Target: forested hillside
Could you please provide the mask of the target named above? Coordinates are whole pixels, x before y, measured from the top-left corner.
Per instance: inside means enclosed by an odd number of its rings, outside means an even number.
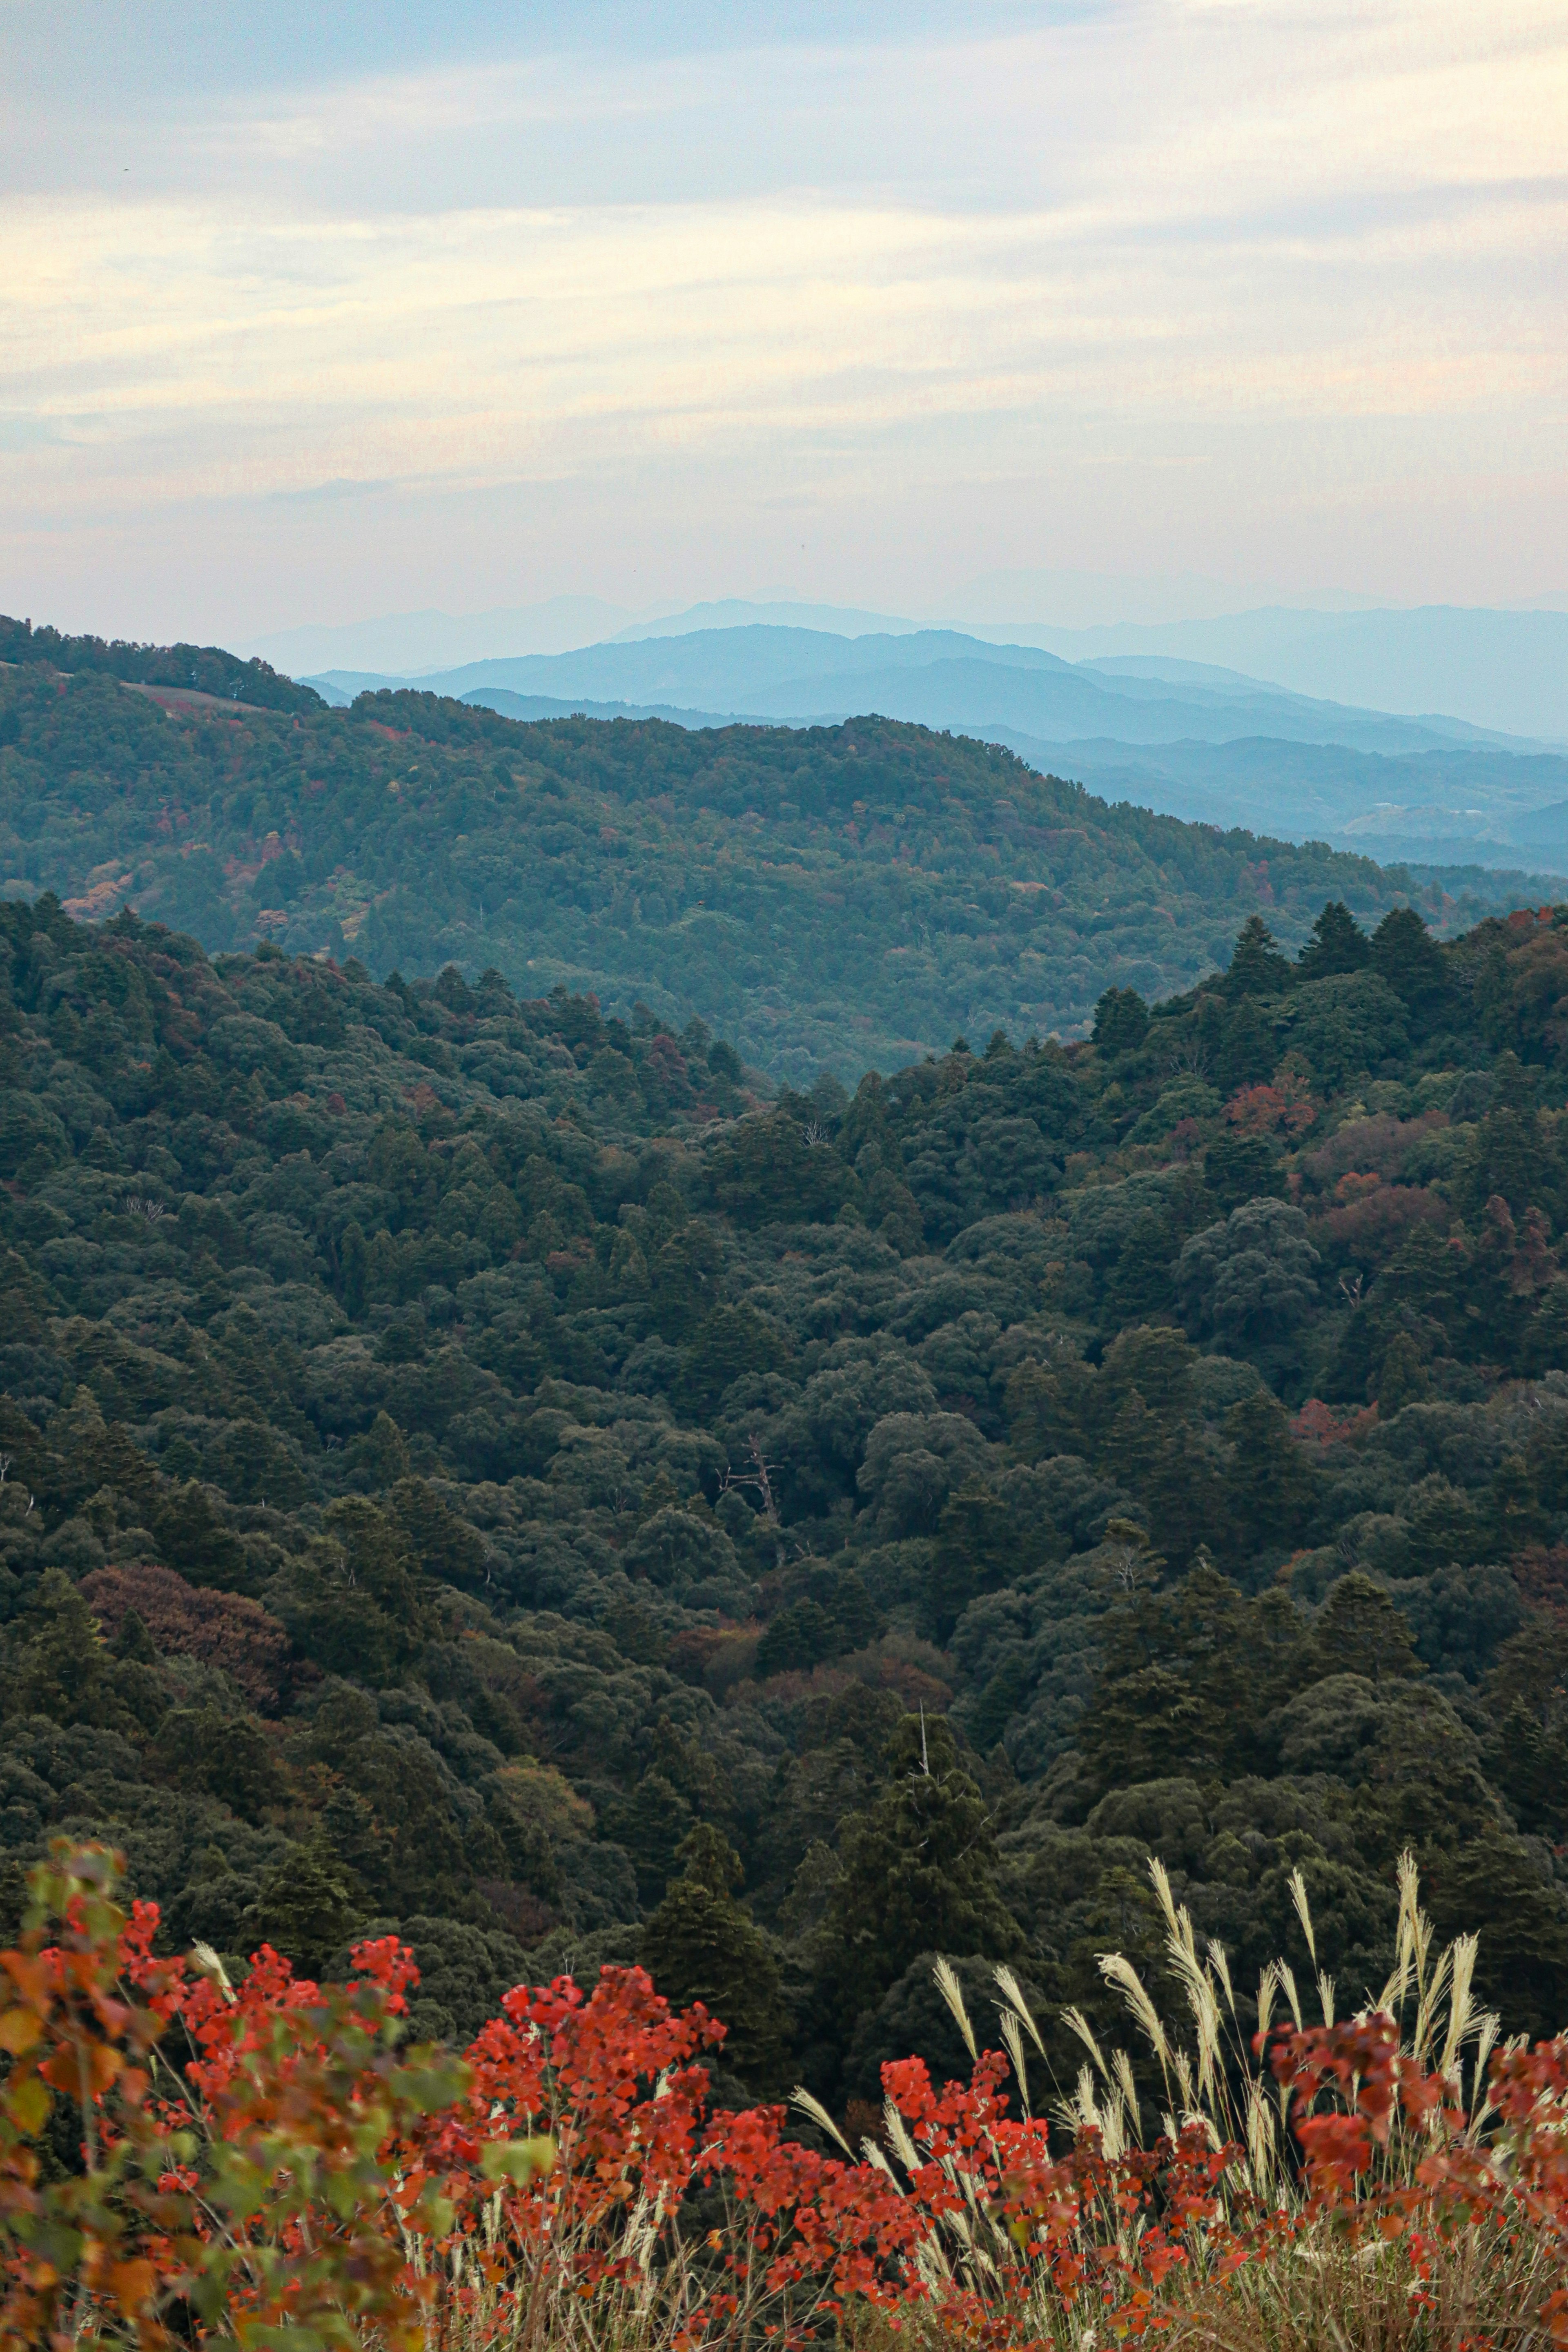
[[[798,1087],[826,1068],[847,1082],[947,1046],[955,1036],[1079,1034],[1107,985],[1160,996],[1191,985],[1224,956],[1242,919],[1258,910],[1293,949],[1329,895],[1373,923],[1411,894],[1443,933],[1513,899],[1451,898],[1354,856],[1164,819],[1037,774],[1005,750],[872,718],[833,728],[686,730],[656,721],[517,723],[488,711],[413,692],[363,697],[347,711],[222,652],[110,646],[0,623],[0,893],[56,892],[75,914],[98,918],[127,906],[226,951],[268,939],[291,951],[354,952],[372,972],[498,970],[521,996],[544,996],[559,983],[629,1019],[640,1000],[678,1030],[695,1015],[720,1026],[749,1062]]]
[[[1010,1959],[1043,2021],[1070,2003],[1109,2019],[1096,1953],[1119,1946],[1163,1984],[1163,1937],[1144,1872],[1152,1850],[1244,1990],[1278,1949],[1311,1971],[1289,1881],[1304,1873],[1322,1968],[1352,2007],[1387,1970],[1398,1852],[1413,1844],[1439,1927],[1482,1927],[1478,1988],[1514,2031],[1556,2027],[1567,1979],[1568,1632],[1568,913],[1519,914],[1439,946],[1409,910],[1366,934],[1331,905],[1294,962],[1251,919],[1225,973],[1152,1007],[1125,989],[1101,997],[1092,1041],[1062,1048],[998,1034],[885,1076],[759,1101],[729,1045],[450,971],[414,985],[277,950],[223,958],[128,915],[79,926],[48,897],[0,908],[1,1820],[11,1926],[23,1865],[62,1830],[111,1838],[177,1941],[203,1937],[238,1965],[263,1937],[326,1969],[358,1928],[396,1924],[423,1969],[418,2022],[466,2033],[516,1979],[637,1953],[673,1998],[705,1997],[734,2029],[725,2064],[746,2088],[874,2098],[882,2056],[962,2061],[929,1968],[944,1950],[988,2018],[987,1964]],[[135,710],[75,685],[60,709]]]

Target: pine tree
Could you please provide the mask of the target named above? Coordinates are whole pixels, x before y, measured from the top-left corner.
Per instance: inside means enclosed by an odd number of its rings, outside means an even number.
[[[1275,1398],[1258,1388],[1239,1401],[1226,1415],[1222,1432],[1234,1451],[1225,1482],[1225,1500],[1236,1548],[1244,1556],[1296,1543],[1310,1491],[1301,1450],[1292,1442],[1285,1412]]]
[[[1375,1683],[1422,1674],[1407,1620],[1382,1587],[1361,1570],[1353,1570],[1333,1584],[1314,1627],[1313,1645],[1321,1675],[1353,1674]]]
[[[1279,994],[1289,987],[1292,976],[1290,965],[1279,950],[1261,916],[1256,913],[1247,919],[1239,933],[1224,980],[1225,992],[1235,1001],[1247,994],[1258,998]]]
[[[1364,969],[1372,961],[1372,945],[1342,901],[1329,901],[1314,924],[1311,936],[1298,958],[1297,969],[1302,980],[1310,982]]]
[[[6,1712],[17,1715],[39,1715],[61,1726],[85,1722],[121,1728],[130,1727],[107,1676],[109,1655],[89,1607],[69,1578],[58,1567],[46,1569],[20,1630],[24,1637],[8,1658]]]
[[[257,1947],[264,1941],[293,1962],[298,1972],[320,1979],[342,1964],[364,1915],[359,1889],[352,1873],[342,1865],[325,1836],[319,1831],[307,1844],[296,1847],[271,1865],[262,1878],[256,1901],[244,1915],[243,1927]]]
[[[1221,1090],[1230,1093],[1251,1085],[1265,1083],[1272,1076],[1280,1054],[1274,1017],[1258,1000],[1259,991],[1249,989],[1241,994],[1225,1030],[1215,1073]]]
[[[1093,1043],[1101,1052],[1111,1057],[1137,1050],[1142,1044],[1150,1024],[1147,1004],[1136,990],[1111,987],[1101,995],[1095,1008]]]
[[[1020,1933],[994,1887],[995,1843],[989,1811],[980,1790],[961,1766],[954,1737],[941,1719],[907,1718],[888,1747],[890,1782],[868,1811],[846,1822],[839,1843],[845,1873],[835,1890],[826,1923],[827,1948],[825,1979],[845,2035],[916,1958],[928,1951],[1005,1958],[1020,1946]]]
[[[740,2074],[752,2094],[765,2097],[783,2089],[789,2023],[774,1958],[765,1938],[733,1895],[742,1878],[739,1856],[716,1829],[700,1822],[679,1849],[683,1874],[671,1884],[645,1930],[640,1955],[658,1990],[678,2008],[700,2001],[728,2028],[721,2063]]]
[[[1449,992],[1441,950],[1432,939],[1422,918],[1412,908],[1393,909],[1381,922],[1371,940],[1371,967],[1403,999],[1416,1027],[1429,1027],[1442,1013]]]

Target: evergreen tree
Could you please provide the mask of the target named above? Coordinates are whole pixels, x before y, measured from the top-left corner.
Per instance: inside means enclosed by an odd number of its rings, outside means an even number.
[[[1298,957],[1297,969],[1303,981],[1314,981],[1364,969],[1372,961],[1372,945],[1342,901],[1329,901],[1314,924],[1311,935]]]
[[[1290,965],[1277,945],[1261,915],[1254,914],[1247,919],[1239,933],[1224,980],[1225,992],[1235,1001],[1247,995],[1261,998],[1280,994],[1289,988],[1292,973]]]
[[[1106,1286],[1106,1306],[1118,1321],[1143,1320],[1172,1312],[1174,1305],[1173,1265],[1180,1248],[1168,1216],[1151,1211],[1139,1217],[1123,1245]]]
[[[254,1948],[264,1941],[293,1962],[298,1972],[320,1979],[342,1967],[364,1916],[361,1893],[353,1874],[342,1865],[324,1834],[318,1830],[307,1844],[295,1847],[268,1868],[242,1925]]]
[[[1110,1057],[1136,1051],[1142,1045],[1150,1024],[1147,1004],[1136,990],[1112,987],[1104,992],[1096,1004],[1092,1043]]]
[[[845,1871],[833,1894],[825,1924],[826,1986],[844,2037],[922,1951],[1008,1958],[1023,1940],[994,1885],[995,1842],[989,1809],[976,1783],[962,1767],[953,1736],[942,1720],[907,1718],[889,1743],[886,1759],[890,1782],[868,1811],[846,1822],[839,1846]]]
[[[1258,1000],[1258,994],[1250,990],[1241,995],[1225,1030],[1215,1067],[1215,1078],[1222,1091],[1227,1094],[1250,1086],[1267,1082],[1273,1075],[1280,1052],[1274,1015]]]
[[[1489,1832],[1468,1841],[1454,1855],[1436,1857],[1429,1868],[1425,1887],[1436,1927],[1444,1939],[1463,1932],[1479,1933],[1474,1987],[1480,2004],[1499,2011],[1504,2034],[1521,2033],[1537,2040],[1560,2034],[1568,2018],[1568,1906],[1537,1856],[1522,1843],[1489,1825]]]
[[[1232,1452],[1225,1480],[1225,1507],[1233,1545],[1243,1559],[1273,1548],[1290,1549],[1298,1539],[1310,1492],[1303,1454],[1290,1436],[1287,1416],[1276,1398],[1257,1388],[1229,1410],[1223,1423],[1223,1434]]]
[[[1448,984],[1442,954],[1419,914],[1412,907],[1393,909],[1378,926],[1371,940],[1371,968],[1404,1000],[1416,1030],[1431,1027],[1444,1011],[1448,996]]]
[[[733,1896],[742,1876],[739,1856],[716,1829],[700,1822],[682,1843],[678,1858],[684,1867],[647,1925],[640,1955],[658,1990],[677,2008],[700,2001],[729,2028],[721,2063],[739,2074],[754,2096],[777,2095],[784,2087],[789,2021],[770,1944]]]
[[[20,1716],[38,1715],[62,1726],[81,1723],[130,1726],[108,1679],[109,1654],[89,1606],[68,1577],[58,1567],[45,1570],[32,1603],[16,1631],[6,1664],[6,1714]]]
[[[1331,1588],[1312,1632],[1317,1671],[1321,1675],[1357,1675],[1375,1684],[1422,1674],[1407,1620],[1381,1586],[1358,1569],[1338,1580]]]
[[[1258,1197],[1283,1194],[1284,1185],[1274,1149],[1263,1136],[1223,1134],[1210,1144],[1205,1155],[1205,1181],[1219,1208],[1227,1212]]]

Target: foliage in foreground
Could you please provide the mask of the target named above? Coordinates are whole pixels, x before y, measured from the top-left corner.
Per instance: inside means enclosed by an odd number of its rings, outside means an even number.
[[[1147,2141],[1129,2063],[1095,2044],[1058,2138],[1029,2108],[1025,2034],[1041,2040],[1014,1980],[1001,1969],[1003,2053],[979,2050],[954,1979],[937,1971],[974,2059],[971,2079],[935,2089],[921,2061],[889,2063],[880,2129],[855,2158],[825,2111],[804,2100],[844,2152],[825,2155],[786,2133],[784,2110],[710,2111],[704,2059],[725,2032],[701,2007],[673,2012],[639,1969],[607,1969],[588,1995],[569,1979],[510,1993],[460,2063],[436,2049],[400,2047],[411,1961],[393,1938],[360,1948],[347,1985],[317,1986],[265,1948],[237,1991],[209,1953],[154,1958],[155,1911],[118,1907],[113,1857],[66,1847],[34,1875],[29,1928],[1,1959],[10,2000],[0,2018],[0,2342],[7,2351],[90,2345],[384,2346],[392,2352],[565,2341],[701,2347],[867,2333],[858,2311],[975,2345],[1306,2340],[1393,2343],[1568,2344],[1568,2040],[1490,2053],[1496,2025],[1469,2002],[1470,1938],[1437,1955],[1405,1869],[1397,1968],[1379,2003],[1350,2022],[1305,2026],[1289,1969],[1266,1974],[1251,2057],[1240,2043],[1223,1950],[1198,1958],[1189,1920],[1165,1896],[1170,1948],[1189,1998],[1187,2036],[1167,2030],[1126,1960],[1105,1958],[1159,2057],[1168,2105]],[[1271,2034],[1268,2003],[1283,1984],[1291,2013]]]

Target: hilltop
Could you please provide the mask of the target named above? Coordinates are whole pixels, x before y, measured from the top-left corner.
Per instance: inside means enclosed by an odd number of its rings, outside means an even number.
[[[954,1036],[1082,1034],[1108,985],[1154,997],[1190,987],[1219,961],[1246,915],[1260,910],[1291,948],[1331,896],[1370,924],[1413,895],[1440,934],[1509,903],[1521,877],[1487,877],[1456,895],[1352,856],[1160,817],[1035,772],[1005,749],[874,717],[821,729],[729,726],[696,731],[651,720],[515,722],[486,709],[408,690],[362,696],[346,710],[221,652],[108,646],[6,625],[0,683],[0,887],[14,897],[47,888],[88,919],[128,907],[224,952],[268,939],[291,951],[358,958],[370,972],[494,970],[528,998],[562,985],[629,1021],[639,1004],[677,1029],[699,1016],[727,1034],[748,1064],[802,1086],[826,1068],[847,1079],[948,1047]]]

